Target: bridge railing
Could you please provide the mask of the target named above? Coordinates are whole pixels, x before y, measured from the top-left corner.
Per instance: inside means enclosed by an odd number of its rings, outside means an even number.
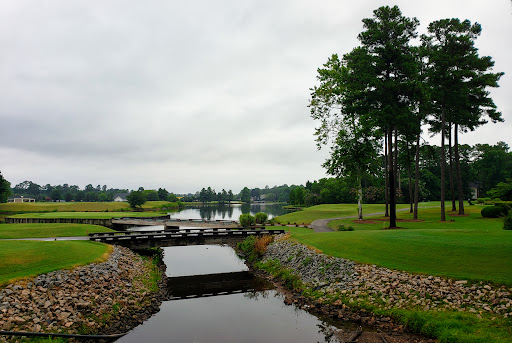
[[[200,237],[240,237],[256,235],[275,235],[285,233],[285,229],[257,229],[255,230],[232,230],[214,231],[200,230],[197,232],[170,232],[160,231],[156,233],[152,232],[148,233],[144,232],[136,232],[139,234],[117,235],[113,234],[105,235],[92,236],[88,239],[95,241],[106,242],[112,242],[126,240],[140,240],[163,239],[195,238]]]

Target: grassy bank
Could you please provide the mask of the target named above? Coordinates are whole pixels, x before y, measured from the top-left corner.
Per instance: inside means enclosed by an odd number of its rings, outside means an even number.
[[[308,229],[292,228],[292,238],[300,242],[316,248],[329,255],[346,258],[363,263],[374,264],[384,267],[412,272],[463,279],[489,281],[499,284],[512,285],[512,231],[502,230],[502,219],[482,218],[480,214],[481,206],[472,206],[467,209],[469,216],[463,217],[447,217],[451,221],[439,222],[439,208],[423,208],[420,215],[422,222],[409,222],[413,215],[406,212],[398,212],[398,218],[405,220],[397,223],[403,229],[391,230],[382,230],[388,223],[377,220],[370,222],[358,223],[352,219],[338,220],[330,223],[333,228],[341,225],[352,226],[355,231],[341,232],[315,233]],[[383,219],[380,215],[373,218]]]
[[[351,216],[356,216],[358,212],[357,204],[326,204],[324,205],[319,205],[305,208],[301,211],[294,212],[283,215],[276,218],[276,221],[282,224],[294,223],[305,224],[309,224],[313,221],[319,219],[324,219]],[[384,204],[364,204],[363,209],[364,213],[373,213],[384,212],[385,208]],[[421,207],[430,206],[435,206],[439,204],[435,202],[429,202],[427,203],[421,203]],[[406,204],[398,204],[397,209],[407,208],[410,206]]]
[[[0,239],[34,238],[55,237],[62,237],[85,236],[89,233],[102,232],[115,232],[115,231],[101,226],[81,224],[55,224],[5,224],[0,226]]]
[[[407,327],[411,331],[429,337],[438,339],[442,343],[499,343],[512,342],[512,320],[508,318],[497,318],[493,315],[453,311],[440,311],[426,310],[412,307],[408,309],[384,309],[372,304],[368,295],[363,292],[334,292],[328,293],[321,290],[317,290],[302,282],[300,277],[292,270],[281,266],[278,261],[271,261],[264,263],[260,262],[256,263],[256,267],[263,270],[281,280],[285,286],[302,294],[312,303],[320,303],[340,308],[345,306],[356,312],[363,310],[363,313],[372,313],[380,317],[392,317],[394,321]]]
[[[123,217],[148,217],[165,215],[167,212],[45,212],[41,213],[30,213],[16,214],[9,217],[24,218],[68,218],[91,219],[107,219]]]
[[[49,212],[53,211],[64,212],[71,212],[75,211],[79,212],[86,211],[118,211],[126,209],[130,209],[128,203],[124,202],[67,202],[63,203],[49,202],[35,202],[31,203],[6,203],[0,204],[0,211],[5,212]]]
[[[54,202],[35,202],[31,203],[4,203],[0,204],[0,212],[82,212],[103,212],[107,211],[111,212],[130,211],[130,205],[126,202],[64,202],[60,203]],[[178,203],[170,203],[166,201],[148,201],[141,207],[145,209],[158,209],[164,206],[171,208],[178,209]]]
[[[56,270],[71,268],[80,265],[85,265],[94,262],[106,261],[111,250],[111,246],[99,243],[86,241],[67,241],[51,242],[29,241],[0,241],[0,279],[0,286],[7,284],[17,279],[34,276]]]

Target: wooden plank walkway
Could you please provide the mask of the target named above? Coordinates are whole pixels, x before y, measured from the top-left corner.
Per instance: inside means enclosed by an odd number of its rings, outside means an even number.
[[[250,236],[267,235],[274,235],[286,233],[284,229],[225,229],[215,228],[216,230],[211,229],[197,230],[187,230],[177,231],[173,230],[142,232],[132,232],[120,234],[114,233],[100,233],[90,234],[89,240],[105,243],[122,245],[136,249],[138,248],[157,247],[181,245],[227,244],[231,241],[240,241]]]

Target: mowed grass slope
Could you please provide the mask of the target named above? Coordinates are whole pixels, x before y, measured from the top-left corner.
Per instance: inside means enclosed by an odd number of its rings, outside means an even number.
[[[107,259],[112,247],[104,244],[87,241],[65,241],[51,242],[29,241],[0,241],[0,286],[7,284],[21,278],[32,277],[55,270],[72,268],[79,265],[85,265],[94,262],[101,262]]]
[[[21,218],[66,218],[89,219],[107,219],[125,217],[149,217],[165,215],[167,212],[45,212],[41,213],[26,213],[13,215],[8,217]]]
[[[0,225],[0,239],[32,238],[59,237],[85,236],[89,233],[102,232],[116,232],[116,231],[100,226],[95,225],[77,224],[52,224],[6,224]]]
[[[67,202],[63,203],[51,202],[35,202],[31,203],[6,203],[0,204],[0,211],[9,212],[46,212],[57,211],[61,212],[84,211],[118,211],[124,209],[128,209],[129,207],[128,203],[124,202]]]
[[[54,211],[61,212],[101,212],[108,211],[112,212],[124,210],[128,210],[130,207],[127,202],[34,202],[30,203],[0,203],[0,212],[50,212]],[[141,207],[147,209],[158,208],[170,203],[166,201],[148,201]]]
[[[276,220],[282,224],[294,223],[301,224],[309,224],[315,220],[351,216],[356,216],[358,213],[358,209],[357,204],[327,204],[325,205],[319,205],[306,208],[304,210],[290,213],[277,217]],[[385,209],[385,205],[381,204],[363,204],[363,215],[373,213],[383,213]],[[426,202],[419,205],[422,207],[437,206],[439,202]],[[396,209],[404,209],[410,206],[406,204],[398,204]]]
[[[451,217],[447,215],[447,222],[439,222],[439,208],[425,208],[420,211],[421,222],[407,222],[399,221],[398,225],[404,229],[388,230],[381,229],[388,226],[387,222],[377,221],[373,224],[356,224],[352,219],[338,220],[332,226],[347,225],[354,227],[355,231],[315,233],[308,229],[292,228],[292,237],[300,242],[314,247],[329,255],[346,258],[363,263],[374,264],[384,267],[416,273],[421,273],[463,279],[490,281],[499,284],[512,285],[512,231],[503,230],[502,219],[482,218],[480,214],[481,206],[468,206],[467,211],[471,215],[466,217]],[[407,220],[413,217],[407,212],[398,212],[398,217]]]

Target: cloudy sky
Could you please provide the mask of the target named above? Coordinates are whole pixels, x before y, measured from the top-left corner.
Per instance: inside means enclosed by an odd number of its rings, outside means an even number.
[[[239,191],[243,188],[303,183],[326,176],[321,166],[329,150],[317,151],[313,135],[315,123],[308,115],[309,88],[316,84],[316,71],[332,53],[344,54],[358,45],[357,34],[362,31],[361,18],[372,17],[372,11],[382,5],[398,5],[406,16],[415,16],[421,21],[420,32],[433,20],[455,17],[481,23],[484,31],[477,42],[481,55],[491,55],[496,63],[494,70],[506,73],[492,95],[506,123],[489,124],[461,137],[461,143],[495,143],[503,140],[512,147],[512,1],[498,0],[362,1],[323,0],[313,1],[286,0],[148,1],[108,0],[102,1],[48,0],[42,1],[0,0],[0,172],[14,185],[27,179],[40,184],[98,184],[130,189],[164,187],[173,192],[194,192],[202,187]]]

